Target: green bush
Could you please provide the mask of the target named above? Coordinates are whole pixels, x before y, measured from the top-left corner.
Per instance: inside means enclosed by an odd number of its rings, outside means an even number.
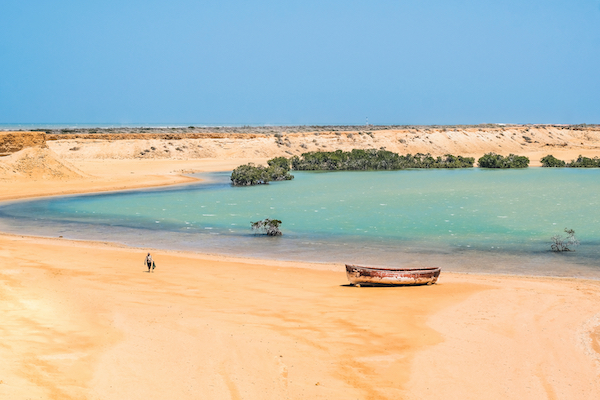
[[[565,161],[560,160],[551,155],[547,155],[541,159],[542,165],[542,167],[565,167],[566,165]]]
[[[294,156],[291,161],[293,170],[317,171],[322,170],[399,170],[409,168],[469,168],[473,166],[474,159],[459,156],[455,156],[448,154],[442,157],[435,158],[428,154],[423,154],[419,153],[415,155],[408,154],[404,156],[385,150],[367,149],[369,150],[353,149],[352,151],[346,152],[339,150],[332,152],[311,152],[303,153],[300,157]]]
[[[287,171],[291,170],[290,169],[290,161],[288,158],[284,157],[277,157],[267,161],[268,165],[271,167],[279,167]]]
[[[269,167],[257,166],[252,163],[242,165],[233,170],[230,179],[235,186],[247,186],[261,184],[266,184],[271,181],[275,181],[290,180],[294,178],[289,172],[290,168],[290,161],[284,157],[278,157],[268,161]]]
[[[560,167],[583,168],[600,168],[600,160],[598,157],[590,158],[579,155],[577,159],[570,162],[570,163],[557,159],[551,155],[547,155],[541,159],[542,165],[544,167]]]
[[[528,167],[529,163],[529,157],[521,156],[510,154],[506,157],[493,153],[487,153],[477,161],[480,168],[499,168],[503,169],[510,168],[524,168]]]
[[[597,156],[593,158],[593,159],[579,155],[579,157],[575,160],[571,161],[571,163],[567,164],[568,167],[577,168],[596,168],[600,167],[600,161]]]
[[[269,175],[266,171],[266,168],[261,166],[256,166],[252,163],[242,165],[233,170],[232,174],[230,178],[233,184],[239,186],[249,185],[264,184],[268,183],[270,180]]]

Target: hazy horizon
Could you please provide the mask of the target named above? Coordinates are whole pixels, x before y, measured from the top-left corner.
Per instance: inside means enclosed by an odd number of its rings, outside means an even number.
[[[107,123],[0,123],[0,130],[6,130],[13,129],[17,130],[32,129],[93,129],[136,128],[148,128],[152,129],[169,128],[184,129],[197,128],[201,129],[210,128],[241,128],[248,127],[252,128],[285,127],[364,127],[366,129],[376,127],[477,127],[489,125],[494,125],[499,127],[508,126],[579,126],[583,125],[590,126],[599,126],[600,124],[591,124],[587,123],[575,124],[533,123],[526,123],[522,124],[514,123],[492,123],[470,124],[385,124],[375,125],[371,124],[367,125],[353,124],[325,124],[321,125],[317,124],[292,125],[280,124],[210,124],[188,123],[133,123],[129,124]]]

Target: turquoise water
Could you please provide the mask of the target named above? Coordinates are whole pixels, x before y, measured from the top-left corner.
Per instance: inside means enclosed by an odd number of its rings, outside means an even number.
[[[59,198],[6,204],[0,207],[0,228],[5,231],[72,238],[114,241],[142,247],[164,247],[215,253],[254,256],[280,259],[378,264],[440,265],[452,270],[465,271],[589,277],[600,278],[600,216],[598,209],[600,194],[600,170],[531,168],[522,170],[418,170],[379,172],[295,172],[295,180],[251,187],[233,187],[229,185],[228,174],[208,174],[209,183],[167,189]],[[559,254],[550,252],[550,236],[563,233],[565,227],[574,229],[582,243],[574,252]],[[271,238],[252,235],[249,223],[267,217],[283,220],[283,237]]]

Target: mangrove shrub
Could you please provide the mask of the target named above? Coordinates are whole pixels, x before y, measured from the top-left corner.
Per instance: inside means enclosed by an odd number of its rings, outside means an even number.
[[[561,235],[556,235],[551,238],[552,243],[551,246],[552,251],[559,252],[570,251],[574,251],[570,248],[579,245],[580,241],[576,239],[574,230],[565,228],[564,231],[567,235],[565,238]]]
[[[600,168],[600,160],[598,157],[590,158],[579,155],[577,159],[573,160],[569,163],[558,159],[551,155],[547,155],[541,159],[542,165],[544,167],[560,167],[583,168]]]
[[[409,168],[469,168],[473,166],[474,162],[473,158],[459,156],[455,156],[448,154],[442,157],[433,157],[429,154],[423,154],[419,153],[414,155],[408,154],[404,156],[382,149],[378,150],[374,149],[354,149],[348,152],[340,150],[329,152],[311,152],[303,153],[300,157],[294,156],[291,161],[293,170],[316,171],[369,170],[397,170]]]
[[[486,153],[483,157],[479,158],[478,163],[479,167],[484,168],[499,168],[503,169],[508,168],[524,168],[528,167],[529,163],[529,157],[521,156],[510,154],[506,157],[493,153]]]
[[[597,158],[599,157],[590,158],[579,155],[579,157],[575,160],[571,161],[568,165],[568,167],[577,168],[596,168],[600,167],[600,159]]]
[[[266,218],[266,219],[255,222],[251,222],[251,226],[252,230],[256,233],[263,233],[269,236],[281,236],[282,232],[278,229],[281,224],[283,222],[279,220]]]
[[[294,178],[289,172],[289,161],[284,157],[279,157],[268,161],[269,167],[257,166],[252,163],[242,165],[233,170],[230,178],[233,184],[237,186],[246,186],[260,184],[266,184],[271,181],[275,181],[290,180]],[[283,159],[287,161],[287,167],[282,161],[277,159]]]
[[[542,167],[565,167],[566,165],[565,161],[561,160],[558,159],[551,155],[547,155],[541,159],[542,165]]]

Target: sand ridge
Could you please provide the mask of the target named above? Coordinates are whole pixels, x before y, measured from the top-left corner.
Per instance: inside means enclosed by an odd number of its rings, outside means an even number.
[[[31,147],[46,148],[46,133],[38,131],[34,132],[22,131],[0,131],[0,156],[10,154],[23,149]]]
[[[422,127],[407,129],[387,129],[375,130],[365,126],[363,130],[347,131],[343,130],[306,132],[285,131],[273,133],[223,134],[173,134],[166,138],[162,135],[113,134],[61,135],[53,134],[47,145],[62,158],[72,160],[112,159],[169,159],[173,160],[204,159],[268,158],[279,156],[291,157],[309,151],[324,151],[381,148],[401,154],[430,153],[435,156],[450,154],[479,158],[490,151],[505,155],[513,153],[530,157],[532,166],[541,165],[539,160],[549,154],[567,161],[575,160],[579,154],[589,157],[600,156],[600,128],[592,127],[585,128],[574,126],[519,126],[501,127],[497,126],[492,128],[462,127]]]
[[[86,177],[87,175],[69,162],[63,160],[50,149],[42,147],[26,147],[26,148],[0,159],[0,179],[11,180],[39,181],[40,180],[69,180]]]

